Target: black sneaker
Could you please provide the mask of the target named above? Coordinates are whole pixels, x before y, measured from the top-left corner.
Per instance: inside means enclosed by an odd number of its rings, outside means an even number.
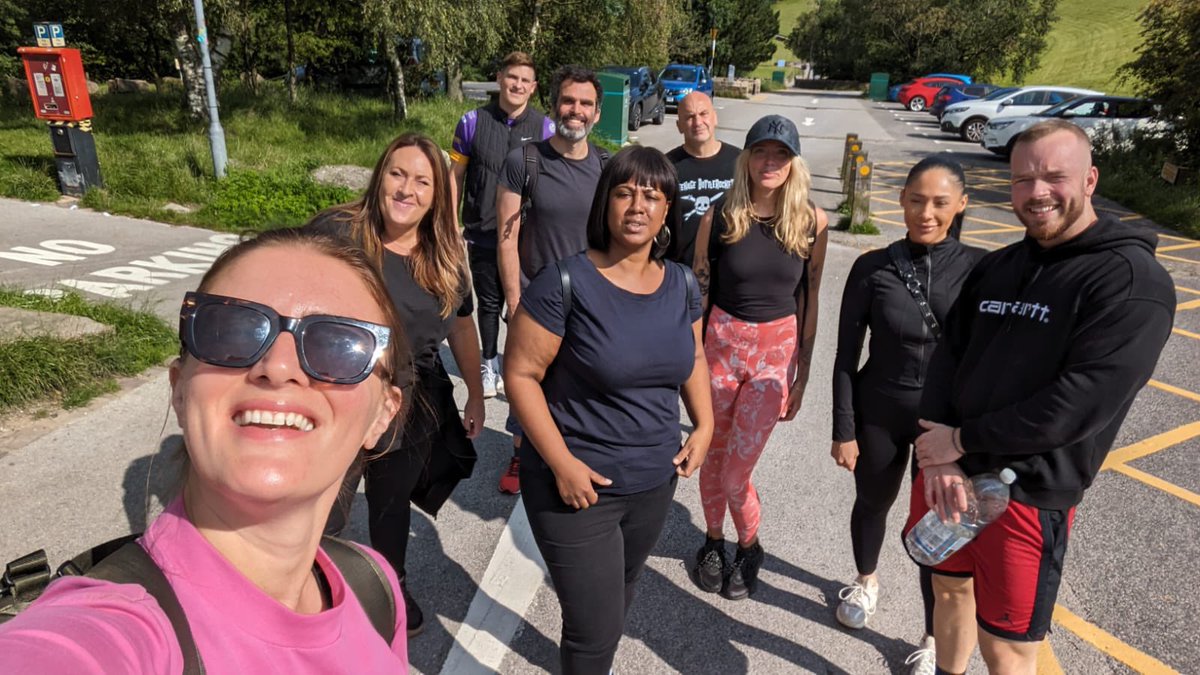
[[[408,591],[405,576],[399,579],[405,607],[406,617],[407,638],[411,638],[420,634],[425,628],[424,616],[422,610]]]
[[[725,541],[721,539],[711,539],[706,536],[705,544],[698,550],[695,557],[696,562],[691,571],[693,580],[700,589],[706,592],[713,593],[718,593],[722,589],[724,571],[727,565],[727,560],[725,550]]]
[[[750,548],[746,549],[739,546],[729,574],[722,589],[722,595],[731,600],[744,600],[757,590],[758,574],[764,559],[764,551],[757,540]]]

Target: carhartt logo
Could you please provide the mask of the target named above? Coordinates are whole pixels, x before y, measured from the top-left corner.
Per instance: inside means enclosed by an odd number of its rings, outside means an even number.
[[[993,314],[1001,316],[1012,315],[1029,318],[1044,324],[1049,323],[1050,307],[1039,303],[998,301],[994,300],[982,300],[977,308],[979,312],[985,314]]]
[[[776,119],[771,121],[768,126],[768,133],[772,135],[784,135],[787,130],[785,123],[781,120]]]

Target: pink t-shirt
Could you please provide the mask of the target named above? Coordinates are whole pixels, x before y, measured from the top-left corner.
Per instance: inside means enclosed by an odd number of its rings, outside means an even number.
[[[186,518],[180,500],[174,501],[139,540],[167,576],[185,612],[206,671],[209,675],[256,673],[304,674],[347,673],[408,673],[404,608],[396,575],[380,555],[368,549],[386,573],[397,602],[397,628],[390,648],[375,630],[337,568],[321,549],[315,558],[329,583],[333,604],[328,610],[314,615],[297,614],[257,588],[215,550]],[[68,577],[55,581],[35,603],[0,628],[0,672],[61,674],[138,673],[178,674],[183,670],[182,654],[168,619],[155,600],[140,585],[118,584],[81,577]]]

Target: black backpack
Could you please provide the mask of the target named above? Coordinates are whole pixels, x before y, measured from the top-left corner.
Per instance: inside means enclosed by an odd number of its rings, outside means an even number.
[[[521,192],[521,201],[519,211],[520,223],[523,229],[527,219],[527,214],[532,202],[532,198],[540,173],[540,155],[536,147],[536,143],[528,143],[523,146],[523,154],[525,170],[525,177]],[[594,152],[598,155],[602,170],[610,158],[610,153],[606,150],[588,142],[589,152]]]
[[[65,563],[52,573],[44,550],[40,550],[8,563],[0,580],[0,624],[11,619],[40,596],[51,581],[62,576],[85,576],[117,583],[141,585],[158,603],[172,625],[184,659],[183,675],[202,675],[205,671],[182,606],[162,571],[136,540],[141,535],[132,534],[100,544]],[[390,646],[395,634],[396,599],[384,571],[372,557],[352,542],[325,535],[322,539],[322,548],[342,574],[376,630]]]

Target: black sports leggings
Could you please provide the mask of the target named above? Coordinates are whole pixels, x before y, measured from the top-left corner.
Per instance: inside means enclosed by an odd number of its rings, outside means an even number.
[[[610,670],[624,628],[625,618],[632,601],[636,582],[651,551],[659,539],[676,487],[676,475],[657,488],[629,495],[601,495],[595,505],[581,511],[567,506],[561,500],[553,474],[547,469],[524,462],[521,467],[522,496],[536,543],[546,563],[561,606],[563,627],[560,648],[561,672],[565,675],[606,675]]]
[[[469,261],[476,301],[476,312],[481,341],[481,357],[485,360],[496,358],[498,351],[498,342],[499,326],[504,298],[503,287],[500,281],[496,248],[491,249],[470,245],[468,249]]]
[[[920,391],[887,391],[864,380],[856,385],[856,437],[860,453],[854,471],[856,494],[850,524],[852,544],[856,565],[860,574],[875,573],[886,530],[887,515],[898,495],[906,467],[910,467],[910,475],[916,476],[916,461],[909,449],[920,431],[917,423]],[[922,594],[925,608],[926,634],[932,634],[933,593],[930,572],[922,566],[920,572]]]

